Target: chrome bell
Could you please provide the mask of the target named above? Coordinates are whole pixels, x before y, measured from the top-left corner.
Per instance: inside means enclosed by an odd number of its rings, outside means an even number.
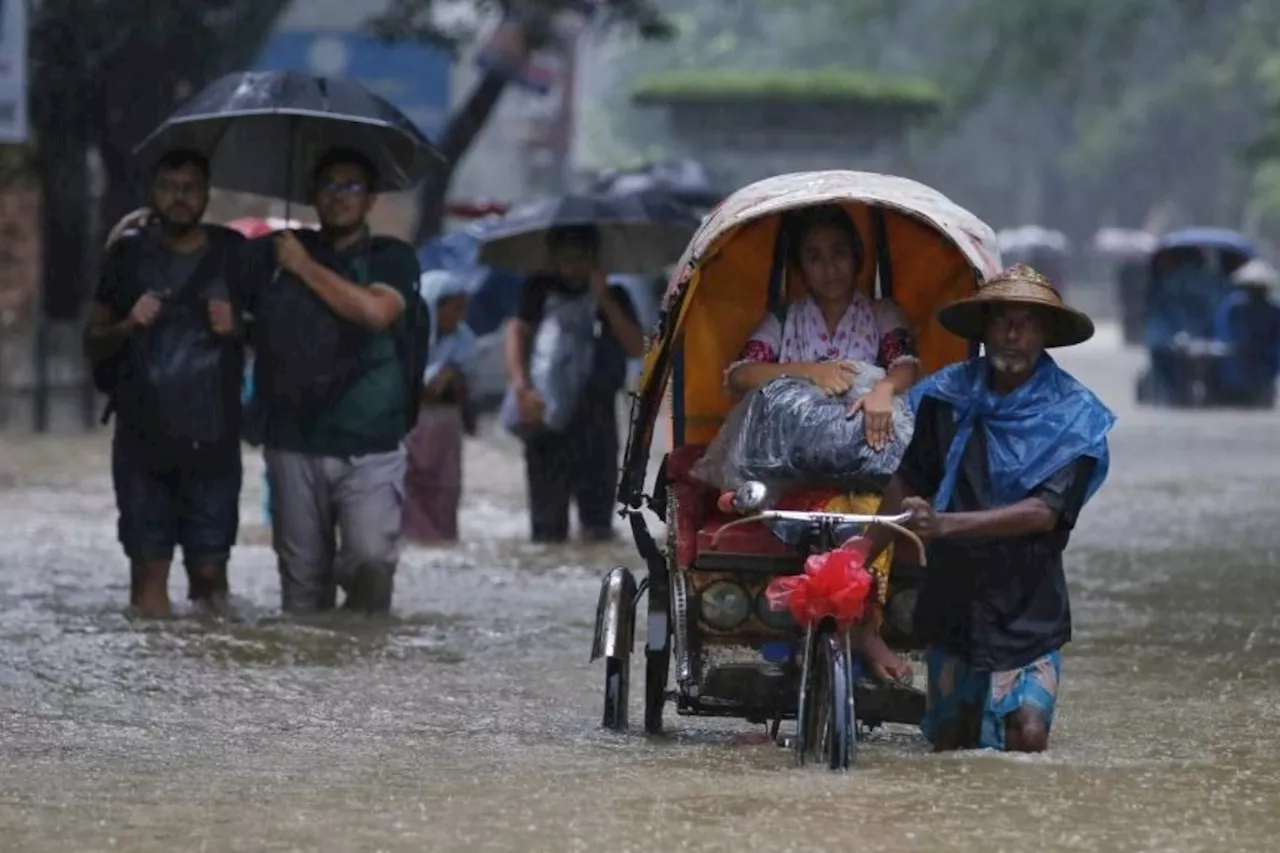
[[[733,505],[735,511],[745,514],[758,512],[766,508],[770,497],[768,489],[764,483],[757,481],[746,481],[734,492]]]

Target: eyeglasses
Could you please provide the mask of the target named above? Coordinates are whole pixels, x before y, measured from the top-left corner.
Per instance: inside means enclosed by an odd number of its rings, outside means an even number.
[[[354,196],[363,195],[368,192],[368,187],[366,183],[359,181],[340,182],[334,181],[325,181],[320,184],[318,188],[319,192],[341,195]]]

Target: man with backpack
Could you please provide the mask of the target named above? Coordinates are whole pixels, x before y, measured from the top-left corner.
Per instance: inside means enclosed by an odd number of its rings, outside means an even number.
[[[238,531],[238,504],[241,485],[239,388],[243,356],[236,298],[235,266],[244,241],[236,232],[201,222],[208,200],[209,163],[197,153],[178,151],[164,156],[153,170],[150,191],[153,222],[117,233],[107,252],[85,332],[85,350],[92,363],[95,383],[110,398],[108,414],[116,416],[112,450],[112,472],[119,514],[118,538],[131,562],[131,604],[148,617],[163,617],[172,611],[166,585],[175,547],[182,546],[191,601],[214,606],[228,595],[227,562]]]
[[[314,196],[320,231],[279,232],[249,243],[246,251],[253,325],[250,339],[255,351],[255,402],[259,407],[272,505],[273,536],[281,580],[283,609],[294,614],[333,609],[339,586],[345,591],[345,608],[367,612],[386,612],[390,607],[397,564],[405,463],[404,438],[416,418],[418,389],[426,363],[430,325],[425,304],[417,292],[420,265],[411,246],[397,239],[370,236],[365,218],[374,203],[377,178],[372,163],[358,151],[338,150],[323,156],[314,172]]]

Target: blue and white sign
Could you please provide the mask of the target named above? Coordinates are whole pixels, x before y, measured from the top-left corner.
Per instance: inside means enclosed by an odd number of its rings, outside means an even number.
[[[28,137],[27,46],[27,3],[22,0],[0,0],[0,143],[23,143]]]
[[[453,61],[450,55],[442,50],[410,42],[387,44],[367,34],[343,30],[317,30],[278,33],[269,41],[254,70],[266,71],[295,70],[318,76],[337,77],[355,80],[396,106],[432,140],[437,140],[445,128],[451,101],[450,77]]]

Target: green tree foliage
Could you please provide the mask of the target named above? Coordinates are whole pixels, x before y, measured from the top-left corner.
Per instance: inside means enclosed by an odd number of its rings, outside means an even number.
[[[1121,224],[1160,226],[1176,220],[1245,225],[1280,212],[1280,206],[1264,200],[1263,178],[1278,171],[1268,160],[1280,153],[1280,133],[1266,133],[1267,108],[1280,94],[1280,5],[1268,0],[1054,0],[1043,3],[1004,3],[1000,0],[970,0],[952,7],[946,21],[952,37],[937,61],[950,88],[956,121],[1018,111],[1031,124],[1054,128],[1049,141],[1023,128],[1023,141],[1043,147],[1051,184],[1061,188],[1060,206],[1074,223],[1100,218]],[[1252,164],[1242,158],[1245,151],[1258,156]]]

